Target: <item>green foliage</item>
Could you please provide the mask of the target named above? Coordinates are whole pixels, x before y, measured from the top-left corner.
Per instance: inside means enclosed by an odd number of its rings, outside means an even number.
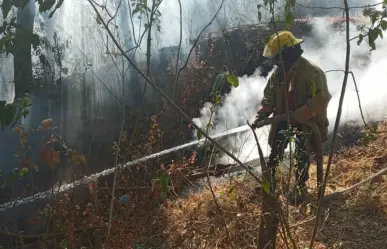
[[[28,0],[12,0],[13,5],[16,7],[24,7],[28,2]]]
[[[270,194],[270,184],[268,180],[267,179],[263,179],[262,187],[264,192],[268,194]]]
[[[199,141],[203,136],[203,133],[199,130],[197,130],[196,134]]]
[[[157,191],[160,195],[161,198],[164,199],[167,197],[169,184],[169,177],[168,170],[167,172],[164,168],[163,170],[159,170],[155,172],[153,172],[152,181],[152,192]]]
[[[214,94],[219,91],[221,91],[223,85],[224,79],[224,74],[218,74],[215,80],[215,82],[212,89],[212,94]]]
[[[8,14],[10,11],[13,5],[12,1],[10,0],[3,0],[3,4],[2,2],[1,7],[4,20],[8,15]]]
[[[29,114],[28,107],[31,106],[31,101],[27,98],[23,99],[25,100],[19,101],[15,101],[17,102],[10,104],[8,104],[4,101],[0,101],[0,126],[1,130],[11,125],[13,126],[16,122],[18,120],[22,117],[21,116],[25,117]]]
[[[288,29],[293,25],[295,18],[295,16],[293,12],[295,7],[296,1],[297,0],[286,0],[285,3],[284,13],[284,17],[285,23]],[[278,1],[274,0],[263,0],[263,7],[261,3],[257,5],[258,11],[258,21],[261,22],[262,17],[261,8],[266,7],[264,8],[269,9],[269,12],[274,15],[274,4]],[[277,15],[275,20],[272,21],[279,21],[281,17]]]
[[[132,16],[138,15],[138,18],[142,19],[142,16],[146,16],[149,17],[148,23],[144,23],[145,28],[149,28],[150,26],[148,25],[152,24],[155,24],[158,31],[161,31],[160,22],[161,13],[158,9],[160,5],[162,2],[162,0],[156,0],[152,1],[144,0],[134,0],[131,2],[132,8]],[[149,7],[149,2],[151,2],[151,7]]]
[[[285,3],[285,12],[284,10],[285,23],[288,29],[293,25],[295,18],[295,16],[292,11],[294,11],[295,6],[296,2],[296,0],[287,0]]]
[[[169,177],[168,173],[164,172],[162,172],[160,176],[161,188],[161,192],[165,195],[166,195],[168,191],[168,187]]]
[[[22,44],[23,46],[27,43],[31,44],[35,50],[41,42],[41,40],[39,36],[27,30],[23,29],[20,25],[16,23],[16,17],[10,17],[10,12],[12,8],[23,8],[28,2],[28,0],[3,0],[3,1],[0,7],[3,15],[4,21],[0,29],[0,35],[2,36],[0,39],[0,53],[12,54],[18,49],[15,44]],[[56,10],[60,8],[65,0],[35,0],[39,5],[39,12],[42,13],[48,11],[54,7],[54,9],[50,12],[49,17],[50,18],[52,17]],[[12,20],[8,21],[9,17]]]
[[[360,32],[357,43],[359,46],[363,41],[366,36],[368,39],[368,45],[370,46],[371,50],[371,51],[376,49],[376,45],[375,42],[379,37],[383,40],[383,32],[387,30],[387,22],[383,13],[383,11],[379,11],[374,8],[368,7],[363,9],[363,15],[370,18],[371,24],[370,26],[362,25],[364,26],[357,27]],[[383,4],[383,10],[386,10],[386,1],[384,1]]]
[[[295,18],[294,14],[289,10],[291,9],[289,9],[285,11],[285,23],[288,29],[290,29],[292,25],[294,22]]]
[[[24,177],[28,172],[28,168],[20,168],[22,169],[18,169],[17,171],[20,178],[21,179],[25,178]]]
[[[230,85],[236,88],[239,86],[239,80],[237,76],[233,74],[225,73],[220,73],[222,74],[218,74],[215,80],[215,82],[212,89],[212,93],[210,93],[214,95],[218,92],[221,92],[223,88],[223,84],[226,82]]]
[[[138,13],[143,14],[150,13],[151,11],[151,10],[148,6],[148,1],[146,0],[137,0],[132,2],[133,8],[134,6],[132,13],[133,16]]]
[[[283,135],[288,138],[292,136],[291,131],[288,129],[282,129],[284,130],[280,130],[278,133]]]
[[[258,22],[261,22],[262,16],[262,14],[260,10],[262,7],[262,5],[260,4],[257,5],[258,13]]]
[[[219,74],[218,74],[213,85],[211,94],[209,95],[212,95],[212,100],[215,105],[221,104],[224,100],[224,98],[221,94],[222,88],[223,90],[224,83],[227,83],[236,89],[239,85],[239,80],[237,76],[233,74],[225,73],[221,73]],[[203,136],[203,133],[199,130],[196,130],[196,135],[199,141]],[[209,128],[213,125],[210,122],[208,125],[207,123],[207,128]],[[213,109],[210,111],[214,111]]]
[[[102,22],[99,16],[97,16],[96,19],[97,24],[100,25],[102,24]]]
[[[226,77],[227,84],[228,83],[235,88],[237,88],[239,85],[239,81],[238,77],[232,74],[227,74]]]
[[[135,249],[145,249],[145,247],[140,244],[136,243],[135,245]],[[1,248],[0,247],[0,249],[1,249]]]
[[[39,5],[39,12],[45,12],[49,10],[55,5],[54,11],[53,9],[49,15],[50,19],[51,18],[57,9],[60,8],[64,1],[65,0],[35,0]],[[25,7],[28,2],[28,0],[3,0],[1,6],[3,17],[5,19],[7,18],[12,7],[21,8]]]
[[[258,12],[258,21],[261,22],[262,16],[262,12],[261,14],[260,7],[262,6],[258,5],[257,4]]]
[[[359,37],[357,43],[358,46],[361,44],[364,38],[363,34],[359,34]]]
[[[51,9],[54,5],[56,1],[54,0],[37,0],[37,1],[39,4],[39,12],[44,12]]]
[[[36,50],[41,43],[40,37],[32,32],[22,28],[19,24],[16,23],[16,17],[12,17],[10,21],[8,21],[11,9],[14,8],[21,8],[25,7],[29,0],[3,0],[0,6],[3,16],[4,21],[0,29],[0,53],[13,54],[20,49],[18,46],[25,46],[30,44]],[[6,101],[0,101],[0,122],[1,130],[15,122],[22,116],[26,117],[28,114],[28,108],[31,104],[30,100],[25,99],[18,103],[6,104]],[[43,13],[54,7],[49,16],[50,19],[57,9],[63,4],[64,0],[34,0],[39,3],[39,12]]]
[[[378,125],[377,123],[376,123],[372,125],[367,127],[367,128],[363,135],[362,140],[362,144],[366,146],[377,139]]]
[[[228,194],[231,194],[235,192],[235,188],[236,188],[234,184],[228,191]]]

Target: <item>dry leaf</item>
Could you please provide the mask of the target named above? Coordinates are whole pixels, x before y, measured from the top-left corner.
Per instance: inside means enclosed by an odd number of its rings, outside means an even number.
[[[33,164],[33,169],[37,172],[39,172],[39,166],[37,164]]]

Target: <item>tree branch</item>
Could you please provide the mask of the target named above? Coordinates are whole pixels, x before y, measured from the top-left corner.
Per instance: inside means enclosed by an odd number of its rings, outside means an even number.
[[[177,103],[178,88],[178,84],[179,76],[178,69],[179,65],[180,53],[182,42],[182,30],[183,26],[182,21],[182,9],[181,0],[178,0],[179,5],[180,21],[180,32],[179,45],[177,54],[176,65],[175,73],[176,77],[174,87],[175,92],[174,99],[175,103]]]
[[[99,12],[96,7],[92,0],[88,0],[94,10],[98,16],[101,20],[101,22],[105,28],[114,43],[119,50],[125,58],[142,77],[157,91],[158,91],[163,98],[172,106],[178,111],[179,115],[192,125],[195,129],[199,131],[220,150],[230,157],[240,165],[257,181],[261,184],[261,179],[255,174],[242,162],[237,158],[230,152],[221,145],[214,139],[212,138],[206,133],[197,125],[190,118],[180,107],[176,105],[174,101],[167,96],[162,90],[162,89],[153,82],[153,80],[146,76],[133,61],[124,51],[117,41]],[[223,5],[224,0],[222,0]],[[194,42],[196,43],[198,39]],[[192,52],[192,47],[190,52]]]
[[[375,173],[363,180],[343,190],[332,193],[326,196],[325,196],[323,201],[326,202],[334,200],[343,195],[361,186],[366,183],[371,181],[376,178],[380,176],[385,175],[387,174],[387,167]]]
[[[383,2],[378,2],[380,3],[366,5],[360,6],[355,6],[346,8],[344,7],[321,7],[311,6],[307,6],[297,3],[295,4],[298,6],[303,8],[312,9],[319,9],[328,10],[337,9],[347,11],[345,10],[356,9],[362,9],[371,7],[375,7],[383,4]]]
[[[320,214],[323,203],[326,186],[328,180],[333,158],[334,148],[337,136],[340,123],[340,120],[342,112],[342,107],[345,95],[346,88],[348,79],[349,70],[350,54],[351,50],[349,38],[350,33],[349,24],[349,9],[347,0],[342,0],[344,1],[346,20],[346,47],[345,68],[343,82],[342,87],[336,119],[333,134],[330,150],[328,161],[328,165],[327,165],[325,177],[323,182],[319,199],[319,203],[316,215],[315,225],[314,226],[311,240],[309,249],[312,249],[317,233],[320,218]]]
[[[351,74],[354,84],[357,96],[359,108],[362,120],[365,127],[365,128],[369,129],[369,127],[365,120],[364,114],[362,109],[360,97],[358,88],[356,80],[353,72],[351,71],[347,72],[350,74]],[[335,72],[346,72],[343,70],[329,70],[324,73]]]
[[[210,168],[212,157],[213,159],[213,154],[215,147],[214,147],[212,152],[210,158],[208,165],[206,177],[209,188],[215,204],[220,213],[221,219],[225,230],[227,234],[227,236],[230,241],[229,241],[231,244],[232,246],[232,243],[229,230],[225,219],[223,211],[220,207],[218,200],[215,194],[211,183],[209,171],[209,166]]]
[[[271,176],[271,170],[268,168],[263,156],[263,153],[257,136],[254,128],[247,122],[248,126],[250,127],[253,132],[254,137],[256,142],[259,155],[260,159],[262,175],[265,180],[271,185],[267,194],[263,187],[262,190],[262,196],[263,208],[267,207],[271,209],[274,214],[270,215],[278,215],[280,220],[283,225],[284,229],[292,244],[294,248],[298,248],[297,244],[292,235],[290,231],[290,227],[287,220],[285,215],[282,209],[275,191],[272,180],[270,180]],[[272,227],[269,231],[275,233],[268,235],[272,238],[272,243],[268,248],[275,248],[276,234],[276,230],[274,232]],[[263,223],[264,218],[262,218],[260,228],[260,230],[264,230],[262,221]],[[261,245],[262,241],[258,241],[258,247]],[[265,215],[265,210],[263,210],[262,214]],[[260,231],[260,234],[264,231]],[[264,224],[267,225],[272,225],[270,224]],[[274,229],[277,230],[277,227]],[[273,223],[276,221],[272,221]],[[270,241],[267,242],[270,243]]]
[[[123,97],[122,106],[123,110],[122,111],[122,117],[119,136],[117,144],[115,159],[115,168],[113,176],[113,182],[111,198],[110,205],[108,226],[107,243],[109,243],[110,233],[111,233],[112,221],[114,206],[115,194],[117,182],[117,171],[120,148],[122,137],[124,131],[125,121],[126,110],[125,103],[126,105],[125,90],[125,78],[127,70],[124,70],[124,60],[122,57],[122,68],[121,72],[122,90],[122,99]]]
[[[175,100],[176,102],[177,94],[177,90],[178,82],[181,72],[187,67],[189,60],[190,57],[200,38],[203,33],[213,22],[222,8],[225,1],[226,0],[222,0],[222,1],[217,11],[211,20],[202,30],[197,37],[189,52],[188,56],[185,63],[179,70],[176,77],[175,88]]]

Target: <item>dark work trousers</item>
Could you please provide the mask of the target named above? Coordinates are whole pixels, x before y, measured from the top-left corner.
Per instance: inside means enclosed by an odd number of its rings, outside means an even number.
[[[295,151],[295,158],[297,162],[296,173],[296,182],[299,187],[303,187],[309,178],[309,174],[310,154],[306,150],[306,144],[307,138],[309,134],[304,134],[301,129],[297,126],[291,126],[291,135],[296,137],[294,141],[296,146]],[[269,158],[267,162],[267,166],[271,169],[271,173],[273,186],[275,189],[275,179],[276,167],[282,162],[284,155],[284,151],[288,145],[289,141],[289,132],[287,132],[287,122],[278,122],[277,129],[273,141]]]

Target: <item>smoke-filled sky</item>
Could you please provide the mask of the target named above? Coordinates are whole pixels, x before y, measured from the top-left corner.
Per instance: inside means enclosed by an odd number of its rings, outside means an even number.
[[[224,28],[247,24],[254,24],[258,23],[258,17],[257,4],[263,4],[263,0],[225,0],[221,10],[210,27],[205,31],[207,32]],[[183,31],[183,43],[191,36],[196,37],[205,26],[210,22],[223,0],[181,0],[182,7]],[[179,11],[179,5],[178,0],[163,0],[160,10],[163,14],[161,18],[161,23],[162,31],[158,40],[161,47],[174,45],[178,44],[180,32],[179,27],[180,16]],[[341,9],[331,9],[327,10],[319,9],[310,9],[299,6],[322,7],[343,7],[343,0],[327,0],[323,1],[317,0],[297,0],[296,13],[297,18],[302,18],[310,16],[324,16],[328,15],[339,16],[343,14]],[[362,0],[348,0],[349,6],[360,6],[370,4],[378,3],[381,1],[375,0],[366,1]],[[277,3],[276,13],[281,16],[283,9],[284,1],[279,0]],[[262,18],[261,22],[265,22],[269,20],[270,14],[261,8]],[[361,14],[361,9],[354,9],[350,15],[356,15]],[[380,4],[377,8],[381,8]]]
[[[386,103],[387,89],[385,84],[387,76],[387,72],[384,67],[387,65],[387,59],[385,55],[387,52],[387,41],[381,40],[377,40],[377,51],[369,52],[368,42],[366,40],[358,47],[355,39],[351,43],[351,60],[350,69],[355,75],[358,87],[362,105],[367,120],[379,120],[385,118],[387,109]],[[240,77],[240,87],[232,90],[230,94],[226,97],[224,106],[216,113],[217,127],[214,133],[221,132],[241,125],[239,120],[254,119],[262,94],[267,80],[257,75],[249,77]],[[324,71],[333,70],[343,70],[345,62],[345,33],[334,31],[326,20],[320,19],[314,24],[313,37],[307,38],[303,44],[304,53],[303,56],[320,66]],[[327,76],[329,89],[333,97],[329,105],[328,114],[331,130],[333,128],[336,117],[338,104],[344,75],[342,72],[329,72]],[[355,120],[360,121],[360,115],[357,97],[352,78],[349,76],[346,92],[341,121]],[[257,152],[252,134],[240,135],[237,139],[233,138],[229,140],[231,148],[235,151],[243,145],[239,156],[241,160],[251,159],[257,157]],[[269,131],[266,129],[261,129],[258,133],[261,137],[260,141],[262,146],[267,144],[266,136]],[[203,116],[195,121],[203,124],[208,117],[208,106],[202,109]],[[357,35],[356,27],[351,26],[351,38]],[[370,55],[368,64],[364,63],[361,58]],[[321,44],[321,47],[316,48],[317,43]],[[268,148],[264,147],[267,153]]]

